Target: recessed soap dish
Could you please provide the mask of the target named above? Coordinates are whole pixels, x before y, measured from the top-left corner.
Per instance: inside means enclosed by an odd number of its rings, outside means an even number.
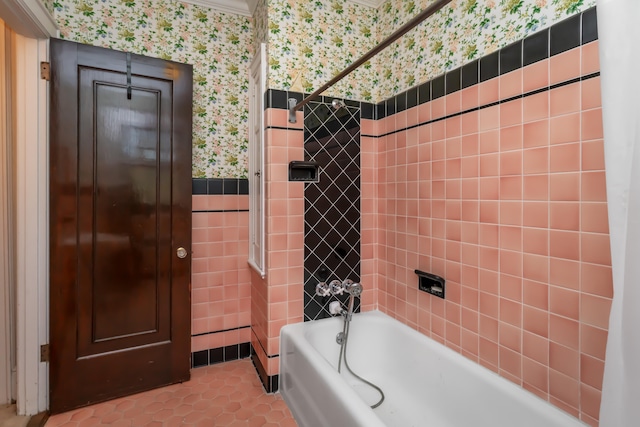
[[[445,297],[445,279],[439,276],[421,271],[416,269],[415,272],[419,278],[418,286],[420,291],[423,291],[444,299]]]
[[[319,182],[319,164],[315,162],[299,161],[291,161],[289,164],[289,181],[315,183]]]

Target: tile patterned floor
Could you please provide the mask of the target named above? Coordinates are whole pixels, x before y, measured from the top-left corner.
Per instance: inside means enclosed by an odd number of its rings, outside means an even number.
[[[211,427],[227,426],[272,427],[297,427],[288,408],[279,394],[266,395],[250,359],[244,359],[192,370],[190,381],[98,404],[50,417],[45,427],[79,427],[102,426],[122,427],[155,426],[159,427],[182,426]]]

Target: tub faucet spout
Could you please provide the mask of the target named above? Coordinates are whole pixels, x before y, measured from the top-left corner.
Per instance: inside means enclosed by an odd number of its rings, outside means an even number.
[[[329,305],[329,311],[331,315],[339,315],[344,316],[344,312],[345,314],[346,312],[342,307],[340,301],[332,301]]]

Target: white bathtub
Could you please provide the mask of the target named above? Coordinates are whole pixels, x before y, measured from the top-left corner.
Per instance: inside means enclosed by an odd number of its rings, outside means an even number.
[[[580,421],[496,374],[382,313],[376,311],[354,315],[350,329],[347,359],[354,372],[382,388],[386,396],[384,403],[373,411],[370,406],[378,401],[379,393],[346,372],[343,362],[341,375],[336,370],[340,346],[334,340],[338,332],[342,331],[342,318],[334,318],[289,325],[281,330],[280,369],[280,391],[300,427],[367,427],[390,426],[466,427],[471,426],[504,427],[556,427],[585,426]]]

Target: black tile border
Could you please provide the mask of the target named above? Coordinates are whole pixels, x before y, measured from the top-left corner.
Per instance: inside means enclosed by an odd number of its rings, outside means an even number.
[[[397,97],[398,96],[387,99],[384,103],[385,107],[385,112],[386,116],[390,116],[391,115],[396,114],[397,110],[396,109],[396,101]]]
[[[398,95],[396,98],[396,111],[399,112],[405,111],[407,108],[407,99],[406,92],[402,92],[404,93]]]
[[[582,36],[581,31],[581,22],[582,14],[577,14],[554,25],[549,29],[550,33],[549,41],[550,49],[550,55],[553,56],[575,48],[581,45]]]
[[[431,80],[431,100],[434,100],[444,96],[446,91],[445,87],[446,83],[445,79],[446,73]]]
[[[191,354],[191,368],[193,369],[236,360],[245,359],[250,357],[264,388],[267,393],[274,393],[278,391],[279,387],[279,375],[268,376],[258,357],[253,346],[250,342],[246,342],[233,345],[193,352]],[[269,359],[280,355],[266,355]],[[193,336],[206,335],[204,334],[198,334]]]
[[[249,188],[248,179],[244,178],[192,178],[192,195],[249,195]]]
[[[407,94],[407,109],[413,108],[419,104],[418,95],[418,87],[415,87],[406,92]]]
[[[463,115],[474,111],[478,111],[487,108],[506,103],[519,99],[521,99],[568,85],[591,79],[600,76],[600,72],[596,72],[591,74],[575,78],[538,89],[523,94],[517,95],[512,97],[462,111],[423,122],[403,128],[397,129],[382,135],[362,135],[362,136],[374,138],[379,138],[425,125],[445,120],[454,117]]]
[[[582,17],[582,44],[586,44],[598,39],[597,16],[595,7],[584,11]]]
[[[269,89],[264,93],[265,109],[271,108],[282,109],[288,109],[287,103],[287,99],[293,98],[299,101],[310,94],[291,91],[287,91],[275,89]],[[359,108],[361,109],[361,118],[366,119],[373,119],[376,117],[375,104],[369,102],[344,99],[337,97],[321,96],[317,98],[317,102],[330,103],[335,99],[340,99],[348,106]],[[300,130],[296,128],[285,128],[288,130]]]
[[[462,68],[462,89],[476,85],[479,81],[479,60],[475,60],[465,65]]]
[[[198,351],[191,353],[191,368],[197,368],[240,359],[244,359],[250,357],[252,352],[251,345],[249,342]]]
[[[549,32],[545,30],[528,37],[523,40],[523,66],[529,65],[547,58],[549,57]]]
[[[499,55],[500,51],[497,51],[480,58],[479,61],[480,73],[479,71],[480,77],[479,82],[487,81],[499,76],[499,61],[500,57]]]
[[[418,91],[416,106],[491,79],[508,72],[513,71],[541,60],[546,59],[571,49],[598,40],[596,7],[594,6],[520,40],[492,53],[445,73],[377,104],[361,102],[361,118],[379,120],[413,106],[414,93]],[[293,97],[301,101],[303,94],[296,92],[288,92],[269,89],[265,95],[265,100],[269,99],[275,102],[266,103],[266,108],[286,108],[286,106],[280,107],[282,95],[278,94],[274,97],[271,92],[279,92],[286,93],[287,98]],[[321,97],[326,102],[330,102],[335,97]]]
[[[499,62],[500,68],[500,75],[502,75],[518,69],[522,68],[523,58],[523,40],[520,40],[505,47],[500,50],[500,58]]]
[[[448,94],[461,90],[461,72],[462,68],[458,68],[453,70],[445,75],[446,84],[445,85],[445,93]]]
[[[257,372],[264,389],[268,393],[274,393],[278,391],[279,387],[279,376],[278,374],[270,376],[267,373],[260,360],[255,352],[252,347],[251,359]]]
[[[417,88],[418,92],[418,105],[458,91],[533,63],[553,56],[584,44],[597,40],[597,30],[596,7],[592,7],[518,41],[506,46],[499,50],[445,73],[382,102],[376,106],[393,104],[396,99],[406,96]],[[388,109],[376,108],[377,112],[375,119],[381,119],[390,115]]]
[[[431,80],[428,81],[423,83],[418,86],[418,105],[424,103],[428,102],[431,100],[432,96],[432,84]],[[379,116],[379,118],[383,118],[381,117]]]

